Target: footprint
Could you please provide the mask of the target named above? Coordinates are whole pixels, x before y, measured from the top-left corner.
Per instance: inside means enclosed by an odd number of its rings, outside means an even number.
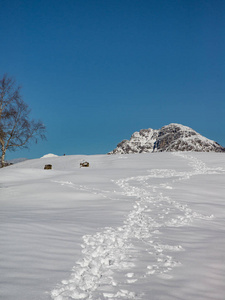
[[[134,276],[134,273],[128,273],[127,272],[126,277],[131,278]]]

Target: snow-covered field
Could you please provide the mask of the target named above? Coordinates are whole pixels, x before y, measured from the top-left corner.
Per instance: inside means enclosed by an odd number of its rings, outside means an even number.
[[[102,299],[185,300],[225,300],[225,153],[151,153],[146,154],[47,157],[23,162],[0,170],[0,300],[37,300]],[[84,159],[90,163],[90,168],[80,168],[80,163]],[[45,164],[53,164],[53,170],[43,170]]]

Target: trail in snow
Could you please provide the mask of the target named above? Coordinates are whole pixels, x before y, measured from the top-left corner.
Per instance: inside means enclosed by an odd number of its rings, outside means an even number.
[[[109,299],[143,299],[144,295],[135,291],[135,283],[149,276],[159,276],[167,279],[171,278],[170,271],[181,263],[174,258],[173,252],[184,250],[181,245],[173,245],[163,244],[160,240],[160,228],[185,226],[197,219],[204,219],[209,220],[214,216],[206,216],[193,211],[191,208],[172,199],[166,195],[166,191],[173,188],[174,184],[181,180],[186,180],[195,175],[202,174],[210,174],[217,173],[224,170],[219,168],[215,169],[210,169],[201,161],[189,155],[181,153],[173,153],[173,155],[179,156],[187,160],[194,170],[187,172],[178,172],[174,170],[164,169],[160,169],[150,170],[148,175],[120,179],[114,182],[122,191],[124,195],[137,198],[132,210],[126,218],[122,226],[115,228],[106,228],[94,235],[87,235],[83,237],[82,254],[81,260],[77,262],[73,269],[71,276],[68,280],[63,280],[51,293],[51,298],[55,300],[84,299],[92,300]],[[142,274],[135,272],[135,263],[140,257],[142,251],[149,256],[148,263],[142,268]],[[73,182],[57,182],[73,187]],[[87,186],[81,186],[78,188],[91,191]],[[92,192],[102,192],[96,189]]]

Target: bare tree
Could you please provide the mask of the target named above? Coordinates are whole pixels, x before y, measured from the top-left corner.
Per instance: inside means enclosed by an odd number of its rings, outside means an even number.
[[[23,100],[20,93],[20,87],[16,87],[15,81],[11,78],[5,75],[0,80],[0,147],[1,161],[0,165],[3,167],[5,163],[5,155],[7,150],[11,151],[15,151],[16,149],[28,147],[29,142],[33,141],[37,142],[38,138],[45,139],[45,127],[41,121],[36,121],[29,118],[30,110],[27,104]]]

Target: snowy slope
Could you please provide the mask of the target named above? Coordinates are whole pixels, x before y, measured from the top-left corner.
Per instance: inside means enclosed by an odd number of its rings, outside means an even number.
[[[189,127],[180,124],[172,123],[165,126],[158,130],[148,129],[143,129],[138,132],[133,133],[130,140],[124,140],[118,144],[116,148],[108,154],[121,154],[136,153],[159,152],[165,152],[185,151],[208,152],[225,152],[225,148],[224,148],[217,143],[204,137]]]
[[[52,299],[57,300],[80,299],[166,299],[199,300],[205,299],[224,300],[225,264],[225,205],[224,201],[225,157],[224,153],[177,153],[152,153],[133,155],[115,155],[49,157],[26,161],[0,170],[0,205],[1,209],[0,228],[0,299],[9,300],[41,300]],[[79,163],[84,160],[90,161],[90,168],[80,168]],[[53,164],[53,170],[44,170],[44,164]]]

